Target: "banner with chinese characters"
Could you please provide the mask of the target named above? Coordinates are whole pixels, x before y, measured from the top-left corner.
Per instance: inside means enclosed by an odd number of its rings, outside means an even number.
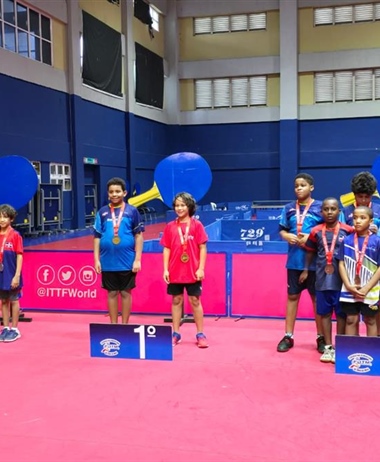
[[[258,247],[262,246],[264,242],[275,241],[280,241],[278,220],[221,220],[221,240],[244,241],[247,247]]]

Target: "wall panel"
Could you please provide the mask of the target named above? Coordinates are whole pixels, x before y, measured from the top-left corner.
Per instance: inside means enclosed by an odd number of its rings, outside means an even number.
[[[79,5],[81,9],[104,23],[119,32],[121,32],[121,8],[119,5],[115,4],[105,1],[83,0],[79,0]]]
[[[149,34],[148,26],[136,18],[133,18],[133,35],[134,41],[138,43],[161,57],[165,57],[165,50],[164,43],[165,31],[164,18],[161,14],[160,19],[160,31],[153,30],[154,38],[151,38]]]
[[[193,18],[184,18],[179,20],[180,39],[180,61],[191,61],[215,59],[244,58],[251,57],[279,55],[279,14],[277,10],[276,12],[268,12],[267,17],[267,30],[261,31],[238,32],[230,33],[193,35]]]
[[[310,53],[334,51],[377,48],[380,48],[380,21],[370,23],[366,22],[354,24],[344,24],[314,27],[313,22],[313,8],[299,9],[299,53]]]

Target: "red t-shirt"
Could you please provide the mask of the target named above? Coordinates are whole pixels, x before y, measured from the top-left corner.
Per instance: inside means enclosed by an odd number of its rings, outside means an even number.
[[[3,265],[3,269],[0,273],[0,290],[11,290],[11,282],[16,272],[17,262],[17,254],[23,254],[23,243],[22,238],[18,232],[12,228],[11,228],[8,235],[0,235],[0,250],[3,249],[3,252],[0,258]],[[20,278],[20,283],[19,287],[22,287],[23,282],[22,279],[22,274]],[[4,242],[5,237],[6,237],[6,241]]]
[[[200,257],[200,245],[206,243],[208,239],[205,229],[202,223],[198,220],[191,217],[188,235],[186,252],[189,256],[189,261],[185,263],[181,261],[181,255],[184,253],[178,228],[180,224],[182,231],[182,235],[185,236],[187,223],[180,223],[176,220],[168,223],[165,228],[160,243],[162,245],[170,250],[169,265],[170,283],[193,283],[197,281],[195,273],[199,267]]]

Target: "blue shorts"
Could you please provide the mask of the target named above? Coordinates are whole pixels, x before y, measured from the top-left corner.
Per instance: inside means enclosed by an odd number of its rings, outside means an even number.
[[[288,287],[287,294],[292,295],[300,294],[303,290],[307,289],[310,295],[315,295],[315,289],[316,271],[308,271],[308,276],[306,280],[301,284],[299,282],[299,278],[302,272],[302,270],[287,269],[287,281]]]
[[[316,291],[316,310],[318,315],[324,316],[330,314],[334,312],[337,317],[346,318],[346,314],[342,310],[341,305],[339,299],[340,295],[340,291],[327,290],[325,291]]]

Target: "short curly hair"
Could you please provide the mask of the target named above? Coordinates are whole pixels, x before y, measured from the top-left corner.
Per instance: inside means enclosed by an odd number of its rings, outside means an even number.
[[[314,179],[310,174],[306,173],[300,173],[295,176],[294,181],[298,179],[304,179],[309,185],[314,186]]]
[[[375,177],[368,171],[364,171],[357,174],[352,178],[351,185],[351,189],[354,194],[367,194],[372,196],[375,192],[377,188],[377,181]]]
[[[177,199],[181,199],[186,205],[188,208],[190,218],[191,217],[195,214],[196,208],[196,202],[192,195],[186,192],[181,192],[177,194],[176,195],[173,200],[173,208],[175,208],[175,203]]]
[[[17,212],[15,208],[8,204],[4,204],[0,205],[0,215],[9,218],[13,221],[15,218],[17,214]]]
[[[107,191],[109,190],[110,186],[120,186],[123,191],[126,191],[126,183],[122,178],[116,177],[112,177],[107,183]]]

